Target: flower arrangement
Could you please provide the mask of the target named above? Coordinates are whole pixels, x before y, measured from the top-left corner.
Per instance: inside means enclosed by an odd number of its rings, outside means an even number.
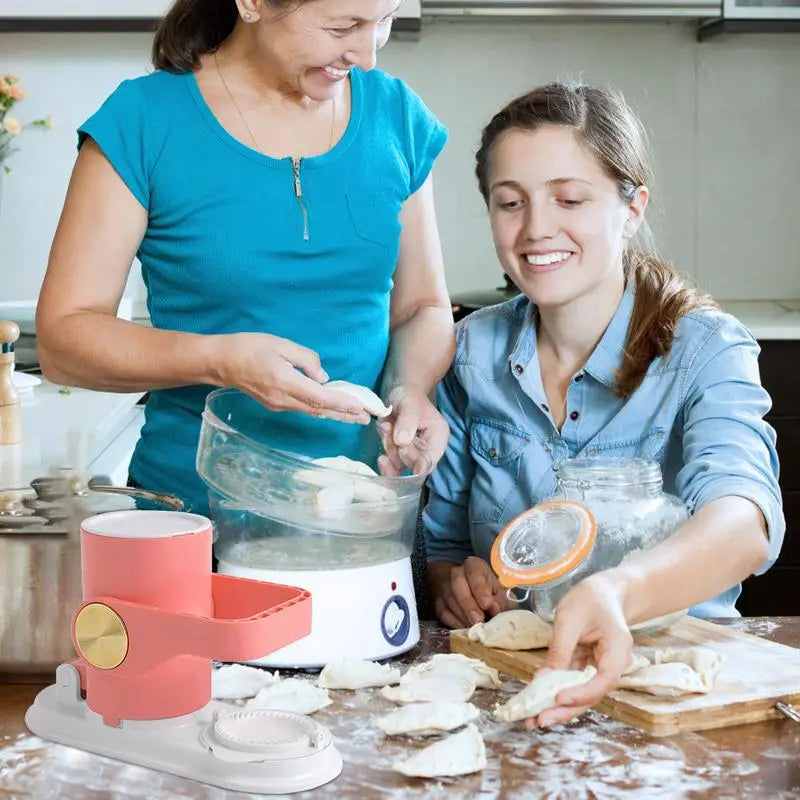
[[[0,162],[3,166],[6,173],[10,172],[10,167],[5,163],[11,154],[19,148],[14,146],[16,138],[27,127],[52,128],[52,119],[49,115],[26,124],[21,123],[18,119],[8,115],[15,103],[25,98],[26,94],[17,77],[7,74],[0,76]]]

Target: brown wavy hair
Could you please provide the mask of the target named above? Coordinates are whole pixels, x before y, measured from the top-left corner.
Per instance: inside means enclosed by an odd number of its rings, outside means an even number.
[[[492,147],[502,134],[513,129],[532,131],[545,124],[562,126],[572,130],[582,145],[597,158],[607,173],[617,183],[620,199],[629,204],[638,187],[651,184],[651,162],[645,131],[640,121],[619,92],[580,84],[553,83],[535,89],[513,100],[494,116],[482,133],[481,144],[476,156],[476,173],[481,193],[489,206],[488,176]],[[640,386],[651,362],[659,356],[668,356],[674,339],[676,325],[681,317],[701,307],[716,307],[715,301],[684,282],[673,267],[658,257],[652,244],[652,234],[644,221],[636,244],[628,247],[623,259],[626,280],[632,281],[635,291],[633,311],[627,334],[622,363],[616,374],[616,392],[623,397],[628,397]]]
[[[234,0],[175,0],[157,27],[152,50],[152,63],[156,69],[179,73],[194,71],[199,68],[201,55],[215,51],[233,30],[239,14]],[[264,0],[265,5],[288,11],[312,0]]]

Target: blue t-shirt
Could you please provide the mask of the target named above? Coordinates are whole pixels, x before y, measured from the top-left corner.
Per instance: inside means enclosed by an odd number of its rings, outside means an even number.
[[[289,339],[317,352],[329,377],[377,388],[389,345],[389,308],[401,228],[398,216],[405,200],[422,186],[447,138],[446,130],[405,83],[380,71],[351,70],[351,118],[343,137],[327,154],[300,160],[299,171],[306,216],[296,197],[293,159],[274,159],[253,150],[227,133],[201,95],[194,73],[175,74],[161,71],[123,83],[79,130],[79,144],[91,136],[148,215],[148,227],[137,254],[148,293],[148,308],[153,327],[202,334],[264,332]],[[208,385],[153,391],[146,406],[145,424],[130,466],[131,476],[144,487],[176,493],[201,514],[207,510],[207,490],[195,471],[196,447]],[[362,427],[291,412],[273,412],[259,407],[258,418],[249,422],[247,431],[269,445],[315,457],[342,454],[365,459],[376,438]]]

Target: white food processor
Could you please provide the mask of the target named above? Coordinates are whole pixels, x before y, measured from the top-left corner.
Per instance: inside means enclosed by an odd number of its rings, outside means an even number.
[[[366,465],[343,458],[314,459],[269,447],[250,435],[260,407],[256,401],[235,389],[221,389],[208,394],[197,453],[197,472],[209,488],[210,513],[215,525],[214,551],[221,574],[301,587],[313,595],[311,634],[251,662],[270,667],[315,669],[343,656],[378,661],[410,650],[419,640],[419,627],[411,565],[423,476],[383,477]]]

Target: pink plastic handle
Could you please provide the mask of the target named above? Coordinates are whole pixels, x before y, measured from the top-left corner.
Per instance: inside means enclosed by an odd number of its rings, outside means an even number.
[[[175,656],[190,655],[216,660],[236,661],[257,659],[297,641],[311,632],[311,595],[305,589],[224,575],[212,574],[214,618],[207,618],[189,614],[166,611],[150,606],[121,600],[113,597],[95,597],[86,602],[104,603],[118,613],[124,622],[129,638],[129,650],[124,662],[115,670],[118,674],[143,673]]]

